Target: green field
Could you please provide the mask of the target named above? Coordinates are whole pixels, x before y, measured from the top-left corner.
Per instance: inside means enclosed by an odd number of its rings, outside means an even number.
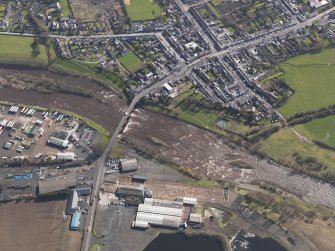
[[[319,141],[327,144],[331,146],[335,147],[335,115],[324,118],[314,120],[308,123],[300,125],[297,125],[296,128],[306,136],[311,139]]]
[[[267,139],[261,142],[261,150],[267,154],[267,155],[276,160],[284,163],[288,165],[292,165],[295,164],[294,158],[294,154],[297,153],[304,158],[314,156],[318,161],[327,165],[328,167],[325,171],[321,171],[320,174],[326,172],[330,172],[335,174],[335,152],[323,149],[319,147],[312,143],[308,143],[299,138],[293,131],[291,128],[281,129],[278,133],[273,134]]]
[[[7,64],[21,64],[33,66],[46,66],[48,63],[48,58],[45,47],[41,45],[38,46],[40,52],[37,56],[33,56],[32,49],[32,43],[34,42],[34,38],[30,37],[16,36],[0,35],[0,63]],[[51,56],[53,59],[55,56],[54,51],[51,45],[50,51],[52,55]]]
[[[144,66],[143,62],[132,52],[130,52],[125,55],[121,57],[118,59],[121,64],[131,73],[133,73],[140,69]]]
[[[131,4],[127,5],[126,3],[126,7],[129,18],[133,21],[147,20],[151,20],[156,18],[160,16],[161,14],[161,10],[159,6],[151,0],[129,0]]]
[[[149,110],[166,114],[187,122],[196,126],[209,130],[218,134],[228,136],[229,132],[232,132],[242,134],[250,130],[251,128],[243,124],[243,121],[239,121],[228,114],[208,108],[202,107],[197,111],[194,110],[192,103],[206,103],[205,99],[201,93],[196,91],[192,83],[187,83],[181,91],[179,89],[180,95],[174,98],[168,106],[159,104],[155,104],[145,107]],[[224,120],[224,129],[221,129],[217,124],[220,120]]]
[[[106,71],[102,71],[97,68],[95,64],[91,64],[74,61],[59,58],[55,60],[55,61],[51,66],[52,69],[73,73],[77,73],[77,74],[91,77],[96,80],[105,83],[112,89],[117,93],[122,94],[125,87],[123,81],[117,76],[112,72]]]
[[[286,72],[282,77],[287,80],[291,88],[296,91],[280,109],[284,116],[288,117],[300,112],[304,112],[327,106],[335,103],[335,48],[330,49],[324,49],[321,53],[313,54],[307,54],[295,57],[286,61],[285,63],[281,64],[281,68]],[[323,64],[319,66],[313,66],[313,64]]]
[[[61,12],[63,17],[67,17],[72,16],[72,13],[71,8],[69,4],[68,0],[61,0],[59,1],[62,7]]]

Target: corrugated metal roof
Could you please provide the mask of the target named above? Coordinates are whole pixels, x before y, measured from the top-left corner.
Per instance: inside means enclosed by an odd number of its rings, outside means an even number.
[[[139,169],[138,168],[137,159],[125,159],[121,160],[121,168],[123,172],[131,171]]]
[[[72,214],[71,224],[70,225],[70,229],[78,229],[80,222],[80,218],[81,216],[79,212],[77,210],[76,212]]]
[[[172,227],[177,228],[179,227],[181,223],[181,219],[180,217],[165,215],[154,214],[141,212],[138,212],[136,218],[136,222],[137,220],[140,221],[147,222],[150,224],[161,226]]]
[[[155,214],[166,215],[175,216],[179,216],[179,218],[182,214],[182,209],[177,208],[165,207],[148,205],[144,204],[140,204],[137,211],[142,212]]]
[[[68,199],[66,212],[67,214],[71,214],[76,210],[78,209],[78,204],[79,198],[78,194],[75,190],[71,190],[70,195]]]
[[[147,222],[136,220],[134,226],[138,228],[148,228],[149,226],[148,222]]]
[[[55,178],[54,178],[51,180],[46,180],[40,181],[38,182],[39,188],[39,193],[42,194],[48,193],[65,190],[69,187],[77,185],[76,184],[77,179],[75,175],[71,175],[73,176],[63,176]]]
[[[181,201],[185,204],[189,204],[193,205],[197,204],[197,198],[187,197],[180,197],[176,199],[179,201]]]
[[[201,214],[191,213],[189,219],[190,222],[201,223],[202,221],[202,216]]]
[[[117,190],[117,194],[120,196],[133,196],[142,197],[143,195],[143,191],[145,190],[137,187],[127,187],[119,186]]]
[[[147,180],[147,177],[142,175],[134,175],[133,174],[132,179],[142,180],[146,181],[144,180]]]
[[[83,196],[91,194],[91,187],[83,187],[79,188],[74,189],[77,191],[78,195]]]
[[[175,208],[182,208],[183,206],[183,202],[173,201],[167,200],[163,200],[150,198],[146,198],[144,202],[144,204],[148,205],[159,206]]]

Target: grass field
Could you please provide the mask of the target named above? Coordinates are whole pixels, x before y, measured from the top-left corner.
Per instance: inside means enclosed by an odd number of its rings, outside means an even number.
[[[156,18],[160,16],[161,14],[161,10],[159,6],[151,0],[129,0],[130,4],[126,4],[126,8],[128,13],[129,18],[133,21],[146,20],[151,20]]]
[[[273,134],[267,139],[261,142],[261,150],[274,159],[285,163],[289,165],[294,164],[294,158],[293,154],[297,153],[304,158],[311,157],[311,156],[316,157],[318,161],[323,163],[327,165],[328,169],[325,171],[321,171],[320,173],[329,171],[335,174],[335,153],[321,148],[311,143],[305,142],[301,139],[294,133],[292,129],[287,128],[281,130],[277,133]]]
[[[158,106],[154,105],[145,108],[153,111],[158,112],[164,113],[173,116],[197,126],[207,129],[221,135],[226,135],[226,137],[228,133],[226,130],[232,131],[238,133],[244,133],[250,130],[250,128],[244,125],[242,121],[237,120],[228,115],[218,111],[211,110],[206,108],[202,108],[196,112],[191,110],[187,102],[189,100],[205,102],[203,95],[195,90],[192,83],[188,83],[188,84],[184,86],[183,90],[180,90],[180,95],[174,98],[169,106]],[[222,119],[225,121],[224,130],[217,126],[218,121]]]
[[[48,58],[45,47],[39,44],[39,48],[40,52],[37,56],[33,56],[32,51],[32,43],[34,42],[34,38],[30,37],[14,36],[4,35],[0,35],[0,63],[9,64],[21,64],[33,66],[46,66],[48,63]],[[54,54],[52,47],[51,50]]]
[[[72,16],[72,13],[71,8],[69,4],[68,0],[60,0],[60,3],[62,7],[61,12],[63,16],[63,17],[67,17]]]
[[[123,91],[125,87],[122,80],[115,75],[114,73],[106,71],[99,71],[94,64],[87,64],[79,62],[58,58],[52,65],[51,67],[62,71],[68,72],[72,72],[80,74],[89,76],[96,80],[101,81],[108,84],[116,93],[122,94]]]
[[[297,125],[296,128],[306,136],[311,139],[319,141],[335,147],[335,114],[334,116],[330,116],[325,118],[319,119],[314,120],[308,123],[300,125]]]
[[[133,73],[140,69],[144,66],[143,62],[132,52],[129,52],[129,53],[125,55],[118,59],[121,64],[131,73]]]
[[[280,110],[286,117],[291,116],[299,112],[303,112],[316,109],[330,105],[335,103],[335,48],[330,49],[324,49],[321,53],[301,55],[288,60],[283,64],[281,66],[285,73],[282,77],[286,79],[291,87],[296,91],[280,109]],[[321,66],[311,66],[311,64],[324,64]]]

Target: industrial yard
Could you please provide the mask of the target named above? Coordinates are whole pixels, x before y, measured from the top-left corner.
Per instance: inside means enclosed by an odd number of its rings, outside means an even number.
[[[0,108],[0,143],[2,147],[0,151],[2,161],[6,161],[10,159],[49,160],[74,160],[77,158],[83,160],[88,158],[94,155],[94,151],[92,147],[93,141],[98,141],[98,135],[94,129],[89,128],[77,119],[56,111],[52,112],[47,110],[40,110],[24,106],[8,106],[2,105]]]

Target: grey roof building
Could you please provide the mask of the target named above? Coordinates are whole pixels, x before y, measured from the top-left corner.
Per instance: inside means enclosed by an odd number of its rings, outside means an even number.
[[[66,214],[72,214],[76,212],[79,208],[78,206],[79,196],[76,190],[72,189],[70,193],[70,195],[68,199],[67,204]]]
[[[122,172],[125,172],[134,171],[138,169],[138,166],[137,159],[133,158],[135,159],[121,159],[120,163]]]
[[[70,188],[75,186],[76,184],[77,179],[75,175],[71,175],[73,176],[63,176],[55,178],[54,178],[51,180],[41,180],[38,182],[39,188],[39,194],[43,194],[60,191],[65,190],[70,187]]]

